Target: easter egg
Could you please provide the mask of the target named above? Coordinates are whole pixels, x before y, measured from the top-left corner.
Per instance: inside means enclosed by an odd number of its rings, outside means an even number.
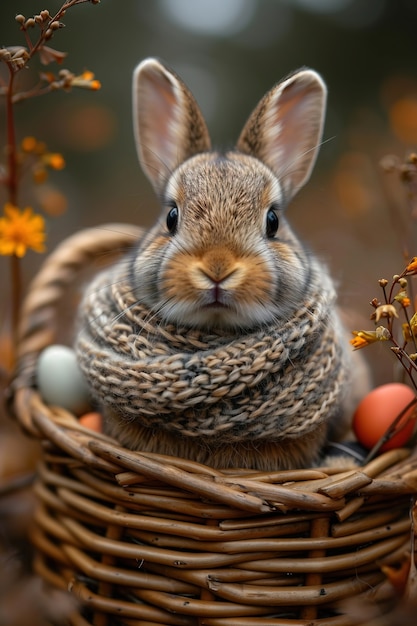
[[[43,399],[47,404],[60,406],[77,415],[84,413],[90,408],[90,396],[88,388],[77,362],[75,352],[69,347],[62,345],[51,345],[42,352],[38,360],[37,367],[37,385],[40,393]]]
[[[102,417],[100,413],[96,412],[89,412],[82,415],[79,419],[79,423],[85,427],[96,432],[102,432]]]
[[[372,448],[380,439],[405,407],[415,398],[415,394],[411,388],[404,384],[398,383],[389,383],[376,388],[366,395],[358,405],[353,418],[353,430],[359,442],[368,449]],[[381,452],[405,445],[412,435],[415,423],[415,419],[408,419],[413,413],[415,406],[413,406],[404,415],[397,426],[397,433],[381,447]]]

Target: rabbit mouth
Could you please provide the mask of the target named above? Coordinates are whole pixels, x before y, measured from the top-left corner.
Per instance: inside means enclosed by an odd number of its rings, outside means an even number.
[[[201,307],[202,310],[217,310],[215,309],[224,310],[231,310],[231,307],[221,302],[212,302]]]
[[[197,306],[199,311],[203,316],[207,316],[211,323],[220,322],[224,324],[230,321],[230,315],[232,315],[236,312],[232,295],[226,290],[216,283],[211,288],[207,290],[203,298]]]
[[[230,298],[230,294],[218,283],[216,282],[207,292],[207,301],[203,304],[202,308],[211,310],[216,309],[230,309],[230,303],[227,302]]]

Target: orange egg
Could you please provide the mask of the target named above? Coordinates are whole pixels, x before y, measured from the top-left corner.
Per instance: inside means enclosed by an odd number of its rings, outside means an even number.
[[[79,419],[80,424],[89,429],[98,432],[102,432],[102,417],[100,413],[96,412],[90,412],[81,416]]]
[[[405,384],[397,383],[389,383],[376,388],[369,393],[359,404],[353,418],[353,430],[358,440],[364,447],[371,449],[377,443],[400,413],[416,396],[413,390]],[[397,434],[381,447],[381,452],[394,448],[400,447],[406,444],[413,434],[415,419],[409,419],[416,406],[412,406],[406,413],[397,426]]]

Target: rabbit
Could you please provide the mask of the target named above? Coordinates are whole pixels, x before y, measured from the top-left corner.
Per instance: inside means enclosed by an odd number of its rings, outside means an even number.
[[[287,222],[286,208],[308,180],[317,157],[322,136],[326,102],[326,86],[318,72],[301,68],[278,83],[262,98],[246,122],[234,148],[224,152],[213,150],[205,121],[191,92],[173,70],[155,57],[141,61],[134,73],[133,88],[134,131],[140,164],[162,204],[161,218],[139,241],[130,257],[114,272],[101,276],[87,292],[98,294],[121,278],[127,282],[125,301],[114,306],[105,331],[101,321],[106,304],[88,303],[88,294],[81,306],[81,327],[76,348],[80,364],[104,416],[104,431],[130,449],[178,456],[217,467],[245,467],[262,470],[307,467],[318,463],[329,439],[341,439],[349,429],[355,393],[351,380],[356,369],[334,301],[334,287],[327,268],[302,244]],[[203,407],[203,391],[198,395],[198,380],[215,385],[209,358],[199,370],[203,348],[215,336],[221,351],[236,354],[236,371],[228,372],[233,390],[229,399],[221,382]],[[112,347],[118,339],[109,339],[109,333],[138,306],[144,307],[143,327],[124,331],[123,350],[129,354],[129,368],[110,389],[107,385],[113,376],[111,352],[105,342]],[[176,351],[167,363],[158,360],[166,326],[176,340],[185,331],[190,337],[180,355],[188,350],[191,356],[178,376],[172,369]],[[273,346],[262,360],[263,373],[259,379],[239,362],[247,358],[243,345],[250,337],[255,369],[258,337],[273,336]],[[145,373],[141,362],[145,349],[154,353],[157,365]],[[157,385],[165,374],[176,381],[169,389]],[[197,395],[183,408],[179,398],[191,393],[191,384]],[[88,326],[97,345],[92,348],[83,336]],[[149,325],[162,333],[157,340],[150,337]],[[321,374],[310,399],[310,381]],[[293,358],[288,345],[298,345],[298,356]],[[115,370],[123,369],[122,357],[117,357]],[[154,392],[153,404],[141,404]],[[304,421],[303,412],[318,405]],[[259,408],[246,410],[246,401]],[[269,418],[262,422],[262,406]],[[149,416],[155,410],[156,422]],[[146,386],[152,374],[154,382]]]

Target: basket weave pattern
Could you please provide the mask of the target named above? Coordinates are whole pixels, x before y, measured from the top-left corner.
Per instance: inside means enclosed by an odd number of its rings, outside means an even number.
[[[55,587],[68,588],[81,600],[80,610],[70,618],[74,626],[123,624],[141,626],[232,626],[347,625],[357,623],[339,607],[348,598],[379,603],[382,611],[390,604],[391,589],[380,569],[381,563],[398,563],[410,544],[409,504],[417,484],[417,457],[406,450],[393,450],[357,470],[323,468],[263,473],[245,470],[219,470],[181,459],[149,453],[131,452],[107,436],[84,429],[73,415],[61,408],[45,406],[34,386],[36,361],[41,350],[55,341],[59,327],[58,305],[65,301],[68,286],[75,282],[80,270],[91,264],[93,259],[111,251],[128,249],[137,231],[122,225],[110,225],[101,230],[86,230],[66,241],[51,255],[34,281],[23,308],[19,361],[14,387],[14,410],[23,428],[43,442],[44,452],[36,486],[39,504],[32,538],[37,550],[35,570]]]

